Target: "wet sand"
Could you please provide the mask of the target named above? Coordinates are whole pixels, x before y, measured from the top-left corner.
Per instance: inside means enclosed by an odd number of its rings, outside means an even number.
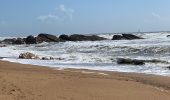
[[[73,69],[57,70],[52,68],[30,65],[25,65],[13,63],[8,62],[0,61],[0,100],[170,100],[170,77],[166,77],[160,76],[150,75],[131,73],[107,72],[94,71],[86,70],[77,70]]]

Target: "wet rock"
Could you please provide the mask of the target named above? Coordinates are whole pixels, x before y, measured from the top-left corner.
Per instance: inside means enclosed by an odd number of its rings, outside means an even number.
[[[12,44],[17,44],[18,45],[25,44],[24,40],[21,38],[16,38],[18,39],[14,40]]]
[[[59,38],[63,40],[69,41],[70,39],[68,35],[62,34],[64,35],[60,35]]]
[[[69,37],[70,42],[71,41],[93,41],[106,40],[106,38],[100,37],[96,35],[88,36],[76,34],[72,35]]]
[[[42,60],[50,60],[50,59],[46,57],[42,57],[41,61]]]
[[[170,35],[167,35],[167,37],[170,37]]]
[[[2,41],[0,42],[3,44],[14,44],[18,45],[25,44],[24,40],[21,38],[15,38],[11,39],[5,39]]]
[[[112,39],[113,40],[121,40],[126,39],[121,35],[114,35]]]
[[[170,70],[170,66],[166,67],[166,68]]]
[[[41,60],[54,60],[54,58],[52,57],[42,57]]]
[[[21,53],[19,56],[20,59],[39,59],[39,57],[32,53],[27,52],[25,53]]]
[[[128,40],[138,39],[142,39],[142,38],[132,34],[122,34],[123,38],[127,39]]]
[[[14,39],[5,39],[2,41],[1,42],[5,44],[13,44],[16,40],[16,38],[12,38]]]
[[[132,34],[123,34],[121,35],[114,35],[112,39],[113,40],[129,40],[140,39],[144,39],[142,38]]]
[[[54,60],[54,58],[52,57],[50,57],[50,60]]]
[[[6,47],[8,45],[2,44],[1,43],[0,47]]]
[[[33,36],[32,35],[28,36],[25,40],[25,43],[28,44],[36,44],[37,42],[36,43],[36,38]]]
[[[150,63],[162,63],[169,64],[169,62],[167,61],[165,61],[157,59],[153,59],[149,60],[144,60],[145,62]]]
[[[44,33],[40,33],[42,34],[39,34],[36,38],[37,43],[48,42],[60,42],[61,40],[57,37],[53,35]]]
[[[64,58],[55,58],[55,60],[64,60]]]
[[[132,59],[118,58],[117,61],[118,64],[125,64],[138,65],[144,65],[146,63],[142,60]]]

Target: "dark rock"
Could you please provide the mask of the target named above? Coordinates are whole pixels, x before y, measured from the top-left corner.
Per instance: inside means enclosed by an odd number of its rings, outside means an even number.
[[[37,43],[46,42],[60,42],[60,39],[53,35],[42,33],[38,35],[36,39]]]
[[[64,58],[55,58],[55,60],[64,60]]]
[[[167,35],[167,37],[170,37],[170,35]]]
[[[1,43],[0,47],[6,47],[8,45],[2,44]]]
[[[41,61],[42,60],[50,60],[50,59],[46,57],[42,57]]]
[[[162,63],[169,64],[169,62],[167,61],[165,61],[157,59],[153,59],[149,60],[144,60],[145,62],[150,63]]]
[[[34,54],[27,52],[25,53],[21,53],[19,56],[20,59],[39,59],[39,57]]]
[[[18,39],[14,40],[12,44],[18,44],[16,45],[24,44],[25,43],[23,39],[21,38],[16,38]]]
[[[50,57],[50,60],[54,60],[54,58],[52,57]]]
[[[76,34],[72,35],[69,37],[70,42],[71,41],[93,41],[106,40],[106,38],[100,37],[96,35],[88,36]]]
[[[123,34],[121,35],[114,35],[112,39],[113,40],[129,40],[140,39],[144,39],[142,38],[132,34]]]
[[[170,66],[166,67],[166,68],[170,70]]]
[[[68,35],[62,34],[64,35],[60,35],[59,38],[63,40],[69,41],[70,39]]]
[[[21,38],[16,38],[18,39],[14,38],[12,39],[5,39],[2,41],[0,42],[3,44],[18,44],[16,45],[24,44],[25,43],[23,39]]]
[[[117,61],[118,64],[125,64],[138,65],[144,65],[146,63],[142,60],[132,59],[118,58]]]
[[[42,57],[41,60],[54,60],[54,58],[52,57]]]
[[[114,35],[112,39],[113,40],[121,40],[125,39],[123,36],[119,35]]]
[[[32,35],[28,36],[25,40],[25,43],[28,44],[36,44],[37,42],[36,43],[36,38],[33,36]]]
[[[142,38],[135,35],[129,34],[122,34],[123,38],[127,39],[128,40],[138,39],[142,39]]]
[[[7,44],[13,44],[16,40],[16,38],[12,38],[14,39],[4,39],[2,42],[2,43]]]

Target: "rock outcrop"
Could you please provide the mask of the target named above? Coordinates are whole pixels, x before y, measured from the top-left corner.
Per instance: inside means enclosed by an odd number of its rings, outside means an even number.
[[[121,35],[114,35],[112,39],[113,40],[121,40],[126,39]]]
[[[25,43],[23,39],[21,38],[15,38],[11,39],[5,39],[2,41],[0,42],[3,44],[13,44],[20,45]]]
[[[19,56],[20,59],[40,59],[38,56],[32,53],[28,52],[24,53],[21,53]]]
[[[142,38],[132,34],[122,34],[123,37],[128,40],[138,39],[142,39]]]
[[[31,35],[29,36],[25,39],[25,43],[28,44],[36,44],[37,42],[35,37]]]
[[[60,38],[66,41],[95,41],[106,40],[106,38],[100,37],[96,35],[87,36],[85,35],[75,34],[73,35],[69,35],[71,36],[66,35],[62,35],[58,38]]]
[[[59,38],[66,41],[69,41],[70,39],[68,35],[62,34],[64,35],[60,35]]]
[[[44,33],[40,33],[42,34],[39,34],[36,38],[37,43],[48,42],[60,42],[60,39],[57,37],[53,35]]]
[[[2,41],[1,42],[1,43],[6,44],[13,44],[16,40],[16,38],[12,38],[14,39],[5,39]]]
[[[25,43],[23,39],[21,38],[16,38],[18,39],[14,40],[12,44],[20,45]]]
[[[114,35],[112,39],[113,40],[129,40],[140,39],[144,39],[142,38],[132,34],[123,34],[121,35]]]
[[[68,38],[70,38],[70,41],[94,41],[107,40],[105,38],[97,36],[97,35],[88,36],[76,34],[72,35]]]

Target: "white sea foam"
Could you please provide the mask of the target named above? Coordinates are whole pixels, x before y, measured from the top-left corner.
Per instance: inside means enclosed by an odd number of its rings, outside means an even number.
[[[7,57],[2,60],[7,60],[13,62],[28,64],[47,66],[59,68],[71,68],[86,69],[97,70],[112,71],[131,72],[144,73],[161,75],[170,76],[170,70],[166,69],[167,66],[170,66],[170,64],[164,63],[145,63],[147,64],[141,66],[129,65],[117,65],[116,60],[118,58],[128,58],[148,60],[152,59],[156,59],[165,61],[170,62],[170,39],[166,36],[170,33],[163,32],[159,32],[161,33],[136,33],[137,35],[142,37],[146,39],[134,40],[119,40],[115,41],[111,40],[99,41],[88,41],[72,42],[50,43],[45,43],[30,45],[14,45],[1,48],[0,49],[0,56],[3,57]],[[60,58],[62,59],[50,60],[31,60],[17,59],[20,53],[24,53],[22,52],[30,52],[35,54],[41,57],[49,57]],[[100,36],[111,39],[113,35],[114,34],[102,34],[98,36]]]

